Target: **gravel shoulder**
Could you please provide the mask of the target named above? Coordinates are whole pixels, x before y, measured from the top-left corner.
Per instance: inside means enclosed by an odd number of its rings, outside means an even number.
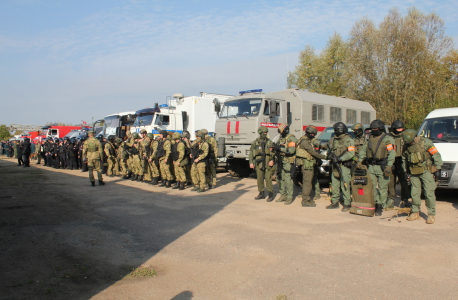
[[[302,208],[298,197],[292,205],[252,200],[257,194],[256,182],[253,178],[233,179],[226,173],[218,173],[218,188],[202,194],[155,187],[141,183],[107,177],[105,186],[90,187],[87,174],[79,171],[55,170],[32,163],[30,168],[17,167],[14,160],[1,157],[0,162],[0,299],[287,299],[416,298],[455,299],[458,280],[458,199],[453,191],[437,191],[437,216],[435,225],[426,225],[426,213],[420,221],[407,222],[404,216],[388,221],[394,212],[384,212],[383,216],[370,218],[324,209],[329,202],[323,193],[316,208]],[[140,277],[129,275],[132,270],[141,267],[156,271],[154,276]]]

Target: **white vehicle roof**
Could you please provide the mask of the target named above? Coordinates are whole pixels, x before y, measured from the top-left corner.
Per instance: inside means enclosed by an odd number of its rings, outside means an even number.
[[[447,108],[437,109],[431,112],[427,115],[426,119],[437,118],[451,116],[458,116],[458,108],[456,107],[454,108]]]
[[[122,116],[131,114],[131,115],[135,114],[135,111],[130,111],[126,112],[123,112],[112,114],[105,116],[106,119],[106,117],[117,116]]]

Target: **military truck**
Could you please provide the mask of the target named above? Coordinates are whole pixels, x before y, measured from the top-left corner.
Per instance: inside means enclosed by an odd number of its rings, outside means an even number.
[[[215,129],[219,144],[219,150],[218,157],[227,157],[227,170],[235,177],[247,177],[251,172],[248,161],[250,145],[258,136],[257,130],[261,126],[266,126],[269,130],[269,136],[275,143],[279,137],[277,128],[280,123],[290,123],[290,132],[298,138],[303,135],[307,125],[315,125],[319,132],[339,121],[349,124],[359,123],[368,124],[376,117],[376,110],[367,102],[359,101],[346,98],[319,94],[297,89],[288,89],[276,92],[264,93],[260,90],[241,91],[238,96],[227,100],[221,105],[215,105],[215,109],[218,113]]]

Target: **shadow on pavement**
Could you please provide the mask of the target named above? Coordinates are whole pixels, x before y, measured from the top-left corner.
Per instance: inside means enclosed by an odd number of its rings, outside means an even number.
[[[173,190],[119,179],[109,180],[105,186],[90,187],[87,174],[79,171],[64,171],[33,165],[29,168],[16,167],[16,162],[0,159],[0,234],[2,238],[0,262],[2,269],[0,276],[1,288],[0,299],[88,299],[130,274],[132,270],[141,265],[168,245],[220,211],[247,191],[238,184],[230,191],[220,188],[203,193]],[[184,291],[171,299],[190,299],[194,296],[191,291]],[[220,187],[233,180],[230,176],[219,176]]]

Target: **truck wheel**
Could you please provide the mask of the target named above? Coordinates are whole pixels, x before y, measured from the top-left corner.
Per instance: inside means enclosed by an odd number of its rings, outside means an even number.
[[[303,178],[302,172],[300,171],[298,171],[296,175],[292,178],[293,182],[296,186],[302,186]]]
[[[227,168],[230,174],[234,177],[248,177],[249,175],[252,171],[249,166],[249,162],[247,160],[243,159],[228,159],[227,162]]]

